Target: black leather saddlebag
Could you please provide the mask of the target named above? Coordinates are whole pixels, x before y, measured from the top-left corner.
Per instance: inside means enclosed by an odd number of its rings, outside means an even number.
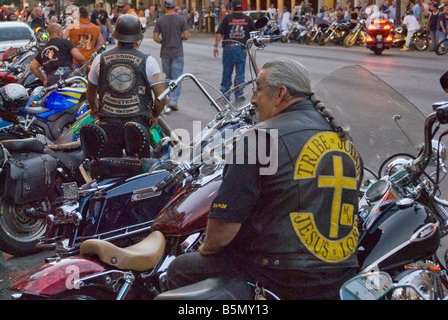
[[[27,153],[29,154],[20,154],[14,155],[14,158],[8,160],[5,165],[5,185],[4,196],[6,200],[14,202],[18,204],[28,203],[34,201],[46,198],[50,192],[56,176],[57,164],[57,160],[53,157],[47,154]]]

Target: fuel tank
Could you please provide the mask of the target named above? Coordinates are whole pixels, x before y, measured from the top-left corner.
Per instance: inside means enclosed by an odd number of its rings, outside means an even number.
[[[160,230],[165,236],[182,237],[200,231],[206,228],[208,216],[212,204],[222,183],[222,178],[219,176],[202,186],[197,186],[193,185],[185,189],[169,202],[156,218],[152,226],[153,230]]]
[[[404,199],[394,202],[389,200],[381,206],[374,219],[370,222],[365,230],[360,230],[360,237],[358,255],[360,266],[364,270],[378,267],[381,270],[389,269],[401,265],[403,265],[426,258],[435,253],[440,243],[440,233],[438,228],[436,219],[429,208],[410,199]]]

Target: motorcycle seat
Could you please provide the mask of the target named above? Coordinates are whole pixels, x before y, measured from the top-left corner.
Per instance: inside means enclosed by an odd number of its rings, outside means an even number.
[[[54,152],[53,156],[59,160],[65,167],[71,170],[78,168],[82,163],[84,160],[84,155],[83,151],[79,148],[80,149],[69,150],[71,149],[63,150],[58,150]]]
[[[5,140],[1,141],[1,144],[11,153],[43,153],[45,145],[42,142],[35,138],[28,138],[24,139],[17,139]]]
[[[102,262],[122,270],[146,271],[152,269],[160,260],[163,256],[166,242],[163,234],[159,231],[155,231],[140,242],[125,248],[118,247],[107,241],[95,239],[86,240],[81,244],[80,253],[82,257],[87,257],[95,254]]]
[[[197,283],[161,293],[154,300],[248,300],[254,297],[252,288],[248,285],[246,280],[229,276],[224,276],[222,277],[215,277],[207,279]]]

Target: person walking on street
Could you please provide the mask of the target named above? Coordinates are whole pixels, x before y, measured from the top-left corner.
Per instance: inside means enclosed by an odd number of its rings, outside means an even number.
[[[431,6],[430,14],[428,20],[427,18],[426,30],[429,31],[431,40],[431,47],[430,51],[435,51],[438,41],[438,36],[437,27],[439,19],[440,12],[437,3],[433,3]]]
[[[86,60],[76,47],[68,40],[63,38],[63,30],[61,25],[57,24],[50,24],[48,28],[49,40],[37,53],[29,68],[43,84],[46,87],[54,84],[61,79],[64,79],[68,77],[72,71],[73,60],[76,60],[78,64],[82,65],[86,64]],[[44,70],[45,74],[41,72],[41,68]]]
[[[158,97],[165,89],[165,85],[161,76],[160,68],[155,58],[138,50],[138,46],[143,37],[142,26],[137,16],[126,14],[120,16],[117,20],[113,36],[118,42],[116,47],[97,56],[92,63],[88,78],[87,94],[87,100],[91,109],[91,116],[99,121],[99,125],[105,132],[108,138],[105,152],[101,156],[119,157],[123,156],[123,150],[125,146],[124,133],[124,125],[129,121],[138,122],[149,130],[150,124],[154,125],[163,109],[165,104],[165,100],[153,102],[151,91]]]
[[[108,35],[111,31],[111,25],[109,17],[107,13],[103,8],[103,7],[102,3],[97,3],[94,10],[91,15],[91,22],[94,24],[99,26],[101,31],[101,34],[104,40],[104,44],[107,41]]]
[[[136,16],[137,18],[138,16],[138,14],[134,8],[131,8],[131,0],[118,0],[117,4],[116,4],[119,9],[119,12],[122,14],[131,14]]]
[[[162,69],[168,79],[174,80],[182,75],[184,66],[184,54],[182,41],[188,40],[190,36],[188,23],[182,15],[175,14],[175,0],[165,0],[164,2],[166,13],[156,21],[153,33],[153,40],[161,45],[160,55],[162,62]],[[172,110],[177,111],[178,109],[178,102],[181,92],[181,85],[174,91],[170,95],[168,105]]]
[[[250,37],[250,32],[255,30],[254,20],[250,17],[242,13],[243,6],[240,0],[232,0],[232,12],[224,17],[217,30],[216,35],[213,53],[216,58],[219,53],[218,45],[222,38],[222,45],[223,49],[222,58],[223,68],[222,79],[220,89],[223,94],[229,91],[232,83],[232,73],[235,68],[234,87],[244,83],[245,79],[245,69],[247,52],[245,46],[247,41]],[[235,91],[235,97],[236,101],[244,99],[242,89]]]
[[[79,7],[79,13],[80,15],[79,24],[74,24],[69,26],[64,33],[64,38],[70,40],[80,52],[87,61],[92,53],[93,53],[102,47],[105,41],[100,31],[100,27],[90,22],[89,17],[89,13],[86,7]]]

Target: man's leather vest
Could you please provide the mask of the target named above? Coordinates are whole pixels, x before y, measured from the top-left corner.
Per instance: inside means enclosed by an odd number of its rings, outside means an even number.
[[[317,112],[311,102],[305,101],[292,105],[278,115],[253,127],[255,131],[277,129],[278,139],[278,168],[275,174],[261,176],[261,194],[258,202],[248,218],[243,224],[234,243],[238,249],[234,252],[244,261],[269,268],[290,269],[296,270],[314,268],[354,267],[358,265],[356,254],[358,235],[357,221],[358,199],[358,190],[362,177],[362,160],[351,141],[342,141],[338,135],[321,114]]]
[[[151,112],[152,99],[149,81],[146,74],[146,60],[148,55],[143,53],[132,47],[124,46],[112,49],[101,55],[99,78],[99,110],[98,114],[100,118],[104,117],[113,118],[132,118],[142,116],[149,117]]]

